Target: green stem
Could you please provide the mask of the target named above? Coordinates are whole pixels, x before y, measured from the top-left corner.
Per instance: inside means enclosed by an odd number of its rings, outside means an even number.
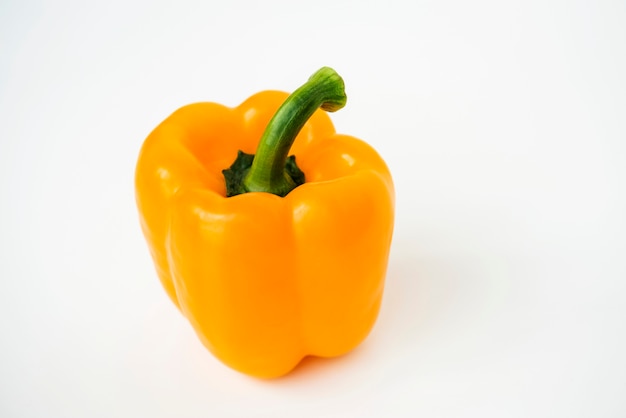
[[[319,107],[330,113],[340,109],[345,105],[347,99],[345,94],[343,80],[332,68],[323,67],[310,77],[308,81],[290,95],[277,111],[266,128],[262,136],[250,170],[243,180],[243,187],[246,192],[266,192],[284,196],[297,186],[286,170],[287,155],[297,135],[307,121]]]

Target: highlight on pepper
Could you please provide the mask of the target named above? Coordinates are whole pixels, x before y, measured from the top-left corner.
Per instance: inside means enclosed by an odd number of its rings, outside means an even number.
[[[394,223],[394,188],[388,166],[371,146],[352,136],[337,133],[327,113],[339,110],[347,103],[343,80],[333,69],[324,66],[290,95],[277,91],[263,91],[252,96],[235,108],[208,102],[190,104],[175,111],[149,134],[142,146],[135,172],[136,199],[141,226],[160,280],[170,299],[189,321],[204,346],[224,364],[240,372],[260,378],[275,378],[289,373],[305,356],[333,357],[348,353],[363,341],[373,327],[380,308]]]

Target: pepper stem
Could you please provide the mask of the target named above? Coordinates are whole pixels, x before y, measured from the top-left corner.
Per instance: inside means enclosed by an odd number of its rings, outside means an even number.
[[[292,93],[280,107],[270,121],[262,136],[251,166],[242,183],[244,192],[267,192],[282,196],[286,195],[297,186],[286,168],[288,153],[297,135],[307,121],[319,107],[330,113],[340,109],[345,105],[347,99],[342,78],[332,69],[328,67],[323,67],[310,77],[306,83]]]

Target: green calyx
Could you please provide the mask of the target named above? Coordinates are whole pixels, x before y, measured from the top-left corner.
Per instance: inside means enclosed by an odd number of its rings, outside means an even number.
[[[304,174],[297,166],[293,155],[288,157],[289,151],[296,137],[306,122],[318,108],[331,112],[341,109],[345,104],[347,99],[342,78],[331,68],[323,67],[310,77],[307,82],[291,94],[279,108],[268,124],[261,138],[255,155],[239,152],[237,158],[230,168],[223,171],[226,183],[227,197],[250,192],[267,192],[283,197],[305,181]]]
[[[253,162],[255,155],[244,153],[243,151],[239,151],[235,161],[229,168],[222,171],[226,182],[227,197],[231,197],[240,194],[245,193],[245,191],[241,191],[241,185]],[[286,174],[293,182],[295,184],[294,188],[305,183],[305,175],[299,168],[296,163],[295,156],[292,155],[287,158],[285,166]]]

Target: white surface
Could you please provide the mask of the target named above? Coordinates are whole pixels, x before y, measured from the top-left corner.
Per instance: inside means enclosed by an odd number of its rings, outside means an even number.
[[[11,0],[0,3],[0,416],[7,417],[619,417],[626,417],[626,144],[626,2],[531,2],[295,1],[111,2],[25,2]],[[293,90],[321,65],[333,66],[347,80],[348,106],[332,116],[338,130],[365,139],[378,150],[392,168],[397,190],[397,220],[384,302],[377,326],[364,344],[346,358],[309,361],[286,378],[268,382],[251,379],[223,367],[202,346],[160,287],[139,229],[133,191],[133,169],[141,143],[150,130],[175,109],[193,101],[213,101],[234,106],[253,93],[265,89]]]

